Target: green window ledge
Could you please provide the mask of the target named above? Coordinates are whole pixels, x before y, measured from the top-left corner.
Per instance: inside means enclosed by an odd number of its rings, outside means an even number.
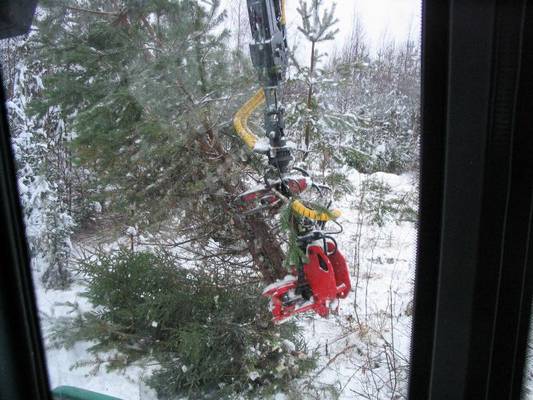
[[[98,393],[74,387],[70,386],[59,386],[52,391],[52,393],[54,400],[122,400],[118,398]]]

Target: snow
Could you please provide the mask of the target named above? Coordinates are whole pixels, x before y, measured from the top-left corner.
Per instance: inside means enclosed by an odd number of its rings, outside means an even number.
[[[411,325],[412,285],[414,274],[416,239],[416,229],[414,223],[391,221],[380,227],[366,222],[364,211],[358,208],[362,184],[367,180],[379,181],[391,187],[392,195],[402,196],[406,193],[416,191],[415,178],[412,174],[397,175],[384,173],[365,175],[353,170],[346,170],[349,179],[356,188],[356,192],[335,204],[344,211],[341,220],[345,231],[337,238],[341,250],[349,263],[353,288],[347,299],[340,300],[338,315],[333,314],[324,319],[310,313],[293,317],[301,327],[309,349],[317,351],[319,356],[317,369],[310,375],[320,385],[335,385],[340,391],[339,399],[350,399],[355,397],[390,398],[406,396]],[[289,275],[264,289],[267,291],[296,278]],[[290,344],[284,343],[285,351],[292,351]],[[338,306],[333,301],[329,308],[335,310]],[[356,239],[359,234],[361,238],[359,244]]]
[[[271,150],[270,144],[268,139],[264,137],[260,137],[262,138],[259,138],[254,146],[254,151],[260,153],[267,153]]]
[[[282,344],[286,350],[292,352],[296,351],[296,347],[295,344],[290,341],[286,339],[285,338],[282,342]]]
[[[260,375],[257,371],[253,371],[249,373],[248,376],[251,379],[249,380],[256,381],[260,376]]]
[[[79,342],[71,349],[48,350],[47,354],[48,366],[51,386],[56,387],[64,385],[70,385],[108,395],[117,397],[125,400],[129,399],[150,400],[157,398],[155,394],[142,383],[146,376],[146,371],[140,367],[134,366],[129,367],[125,372],[108,371],[104,368],[95,369],[91,366],[76,368],[69,368],[77,363],[89,359],[87,351],[91,344],[86,342]]]
[[[523,400],[529,400],[533,399],[533,318],[530,322],[529,330],[528,347],[526,358],[526,367],[524,373],[523,382],[523,389],[522,396]]]
[[[132,226],[129,226],[126,230],[126,234],[130,236],[137,236],[138,233],[136,228]]]
[[[356,189],[355,193],[341,199],[336,205],[344,211],[341,220],[345,231],[336,239],[349,264],[352,282],[352,290],[347,298],[339,302],[338,313],[333,312],[337,307],[334,301],[330,306],[333,311],[327,319],[311,313],[301,314],[292,318],[301,328],[309,350],[318,353],[318,367],[296,384],[304,386],[311,377],[317,385],[334,385],[338,390],[340,400],[366,396],[380,399],[406,396],[411,323],[412,293],[416,239],[415,223],[391,221],[380,227],[367,222],[359,206],[363,182],[370,180],[380,181],[390,186],[393,195],[401,196],[416,189],[414,176],[377,173],[368,176],[346,168],[345,172]],[[71,385],[130,400],[154,400],[157,396],[145,383],[153,368],[133,364],[123,372],[107,372],[105,360],[113,358],[112,352],[99,355],[104,362],[101,368],[82,363],[93,356],[87,352],[92,343],[80,342],[70,349],[46,348],[51,386]],[[73,309],[64,303],[75,304],[80,311],[91,309],[87,299],[80,295],[83,290],[82,284],[76,284],[68,291],[44,291],[36,278],[37,296],[45,336],[57,318],[71,315]],[[297,279],[291,274],[267,287],[264,292]],[[295,343],[284,340],[278,351],[295,352]],[[124,233],[135,236],[139,233],[131,225]],[[259,378],[258,371],[250,371],[249,376],[252,382]],[[118,242],[108,243],[106,248],[116,248],[122,238]],[[287,395],[279,392],[275,398],[284,399]],[[182,372],[187,372],[191,367],[182,365]],[[153,321],[151,326],[158,327],[157,321]]]
[[[102,213],[102,206],[100,202],[99,202],[96,201],[91,204],[94,211],[98,214]]]
[[[296,280],[298,278],[293,275],[288,274],[290,275],[287,275],[282,279],[276,281],[271,284],[270,284],[264,288],[262,293],[264,294],[270,291],[288,283],[290,283]]]
[[[76,305],[80,311],[89,310],[91,306],[87,299],[79,294],[85,289],[80,285],[74,285],[67,291],[54,290],[44,291],[37,275],[34,275],[34,283],[42,329],[45,339],[46,355],[50,384],[52,388],[64,385],[68,385],[94,391],[127,400],[157,400],[157,395],[142,382],[152,373],[149,368],[132,365],[125,372],[109,371],[105,368],[106,362],[100,367],[87,362],[93,358],[88,349],[96,343],[86,342],[78,342],[70,349],[52,347],[46,338],[51,326],[57,318],[72,316],[72,308],[68,304]],[[99,355],[103,360],[111,359],[114,354],[110,352]]]

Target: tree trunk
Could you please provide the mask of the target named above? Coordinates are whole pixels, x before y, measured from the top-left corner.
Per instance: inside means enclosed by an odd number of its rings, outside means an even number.
[[[278,279],[282,278],[288,273],[283,264],[285,256],[278,238],[272,231],[268,223],[260,214],[247,216],[237,215],[233,219],[235,223],[234,227],[237,231],[236,240],[240,239],[244,241],[253,261],[255,267],[261,274],[265,283],[271,283]],[[228,156],[224,149],[216,132],[207,126],[205,136],[199,145],[206,158],[206,162],[221,164],[225,164]],[[228,181],[223,183],[223,187],[229,198],[235,198],[243,191],[241,186],[232,184]],[[211,157],[215,151],[218,157]],[[231,207],[227,207],[228,212],[232,212]]]
[[[287,271],[283,264],[285,256],[278,240],[271,232],[271,228],[260,215],[245,217],[241,223],[235,224],[246,243],[248,249],[252,257],[254,264],[261,274],[265,283],[271,283],[278,279],[280,279],[287,275]]]

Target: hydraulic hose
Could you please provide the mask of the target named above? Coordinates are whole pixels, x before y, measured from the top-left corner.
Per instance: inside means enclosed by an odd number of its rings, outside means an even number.
[[[253,150],[258,140],[257,136],[250,130],[247,124],[248,119],[255,109],[261,105],[265,101],[265,97],[263,89],[259,89],[236,113],[233,121],[236,132],[250,149]],[[338,218],[341,214],[340,210],[332,210],[330,213],[320,212],[307,207],[300,200],[294,200],[291,207],[294,212],[299,215],[316,221],[326,222]]]
[[[234,117],[233,122],[235,131],[251,150],[255,150],[259,138],[252,132],[248,126],[248,120],[250,116],[265,100],[265,94],[263,89],[261,88],[238,110]],[[341,215],[340,210],[333,210],[328,213],[314,210],[306,206],[299,200],[293,200],[291,207],[293,212],[301,216],[317,221],[326,222],[335,219]],[[286,19],[285,0],[281,0],[281,25],[286,26]]]
[[[236,132],[250,149],[253,150],[258,140],[257,136],[250,130],[247,124],[248,119],[255,109],[265,101],[265,95],[262,88],[257,91],[255,95],[250,98],[236,113],[233,121]]]
[[[341,214],[340,210],[336,209],[331,210],[327,213],[317,211],[307,207],[299,200],[294,200],[291,205],[292,211],[299,215],[310,219],[316,221],[326,222],[338,218]]]
[[[286,24],[286,15],[285,0],[281,0],[281,23],[284,27]]]

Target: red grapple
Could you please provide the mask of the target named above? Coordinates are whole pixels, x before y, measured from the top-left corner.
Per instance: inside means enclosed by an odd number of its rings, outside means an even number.
[[[329,306],[331,302],[339,298],[345,298],[349,293],[351,286],[348,268],[344,257],[338,249],[333,253],[335,246],[332,242],[327,242],[328,250],[331,255],[327,256],[321,246],[308,246],[308,253],[309,262],[302,266],[306,282],[311,289],[312,297],[308,300],[295,293],[299,283],[297,277],[289,274],[284,280],[276,282],[265,289],[263,295],[271,298],[271,309],[273,316],[273,321],[279,323],[295,314],[312,310],[325,318],[329,313]]]
[[[347,297],[351,289],[351,284],[348,267],[345,258],[338,249],[335,252],[335,244],[331,242],[327,242],[328,251],[330,254],[328,257],[333,267],[334,271],[335,279],[337,290],[337,297],[343,299]]]

